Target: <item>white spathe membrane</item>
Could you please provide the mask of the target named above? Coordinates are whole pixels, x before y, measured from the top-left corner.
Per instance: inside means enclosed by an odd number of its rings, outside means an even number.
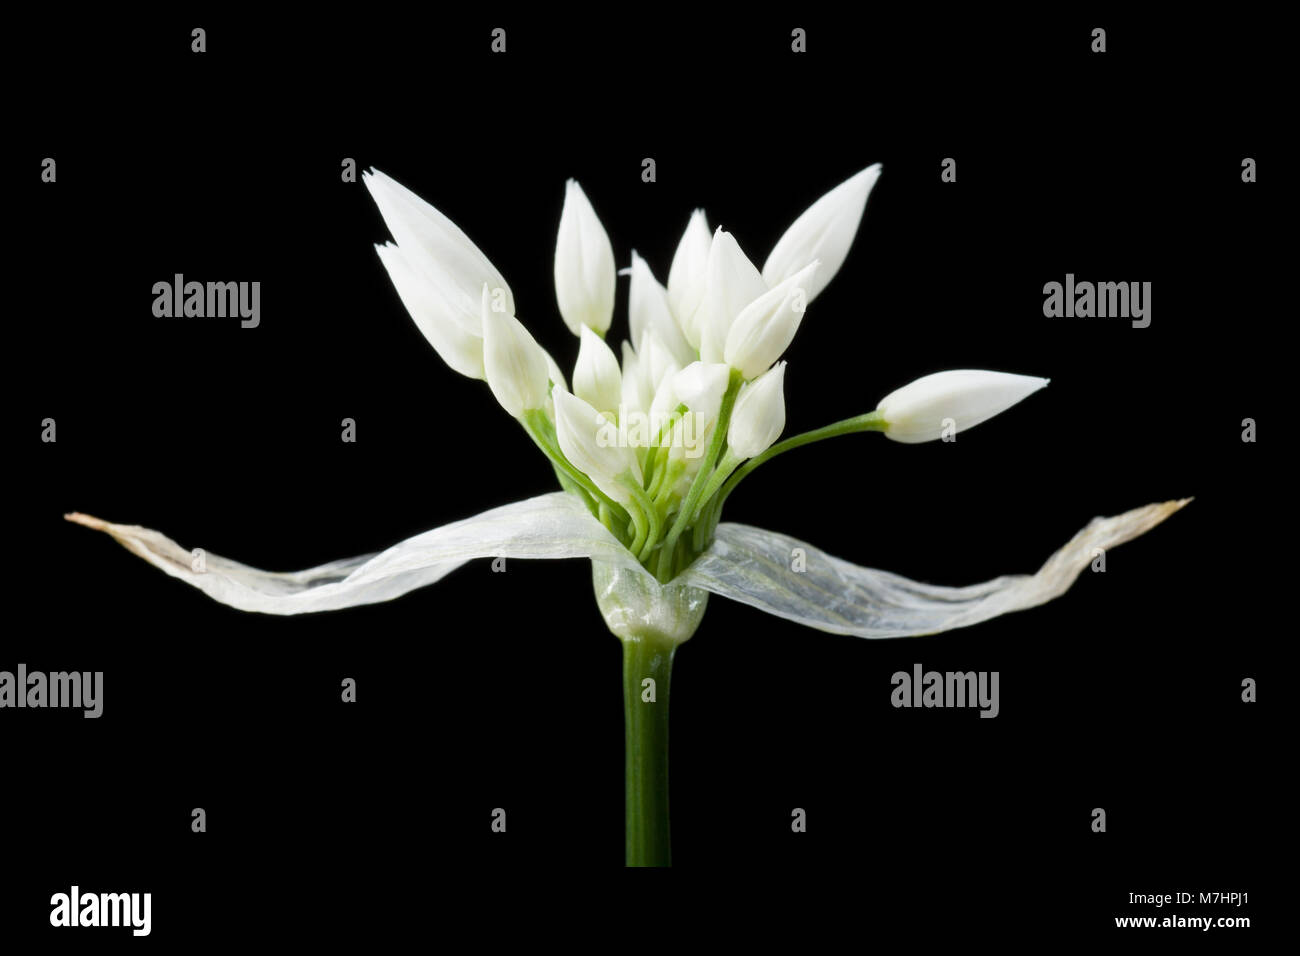
[[[671,584],[675,590],[692,586],[819,630],[868,638],[916,636],[970,626],[1000,615],[1042,604],[1063,594],[1094,558],[1094,548],[1112,548],[1147,532],[1191,500],[1186,499],[1143,506],[1117,516],[1094,519],[1033,574],[1006,575],[967,587],[932,586],[884,571],[854,565],[785,535],[742,524],[720,523],[713,544]],[[270,573],[206,552],[204,571],[193,571],[191,553],[160,533],[140,526],[112,524],[83,514],[67,515],[68,519],[112,535],[120,544],[168,574],[189,583],[221,603],[246,611],[286,615],[331,610],[386,601],[435,582],[472,559],[501,557],[524,559],[584,558],[630,572],[639,590],[660,588],[657,582],[576,498],[562,491],[503,506],[409,538],[379,553],[355,557],[296,572]],[[794,549],[804,550],[804,571],[790,569]]]

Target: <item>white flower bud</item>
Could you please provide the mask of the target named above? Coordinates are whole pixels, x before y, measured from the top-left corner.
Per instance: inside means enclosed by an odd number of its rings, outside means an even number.
[[[625,340],[621,346],[623,359],[621,373],[622,399],[623,407],[628,411],[647,412],[654,394],[641,367],[642,360],[630,343]]]
[[[580,347],[573,377],[573,393],[586,402],[612,419],[616,418],[622,395],[621,373],[617,359],[608,345],[590,328],[583,326],[580,335]]]
[[[673,373],[663,377],[652,399],[649,412],[652,431],[657,432],[660,427],[665,424],[680,402],[675,389],[676,368]]]
[[[554,275],[559,311],[570,331],[577,336],[584,325],[603,336],[610,326],[614,308],[616,270],[611,243],[591,204],[576,181],[571,179],[567,182],[565,199],[558,231],[554,268]]]
[[[642,374],[646,381],[647,387],[652,393],[658,389],[665,379],[676,374],[682,368],[672,354],[658,339],[653,330],[649,330],[643,337],[638,347],[638,355]]]
[[[453,309],[449,307],[443,291],[401,246],[389,243],[375,248],[404,306],[425,338],[452,369],[463,375],[478,379],[484,379],[482,328],[481,319],[476,315],[471,326]]]
[[[496,399],[508,413],[517,418],[528,410],[546,408],[550,371],[547,354],[518,320],[508,313],[494,309],[489,289],[484,285],[482,296],[482,319],[484,334],[484,364],[487,382]]]
[[[703,292],[709,252],[712,238],[703,209],[695,209],[676,250],[667,279],[667,294],[669,305],[680,326],[685,330],[699,305]],[[699,341],[689,342],[693,349],[698,349]]]
[[[783,391],[785,362],[780,362],[741,388],[733,409],[727,439],[729,449],[740,459],[749,459],[763,452],[775,442],[784,429],[786,415]]]
[[[757,270],[745,255],[732,235],[718,228],[711,243],[702,300],[696,312],[684,326],[687,338],[699,348],[700,359],[710,363],[723,362],[723,351],[728,333],[734,320],[747,305],[768,291],[768,287]]]
[[[965,430],[995,416],[1048,384],[1049,379],[982,370],[951,370],[925,376],[891,393],[881,400],[877,409],[884,419],[886,436],[900,442],[919,443],[944,437],[945,429]]]
[[[706,363],[697,361],[686,366],[673,377],[673,388],[678,401],[684,404],[705,422],[717,419],[723,397],[728,385],[731,369],[724,363]]]
[[[678,363],[684,366],[695,359],[694,350],[686,340],[669,306],[667,294],[662,286],[658,283],[645,260],[633,250],[629,294],[629,321],[632,342],[641,342],[646,330],[652,330],[659,340],[671,353]]]
[[[562,452],[571,464],[586,475],[609,498],[626,505],[631,499],[633,494],[619,479],[626,472],[639,482],[642,476],[633,449],[619,444],[617,426],[586,402],[570,393],[557,390],[554,394],[556,436]]]
[[[813,262],[746,306],[732,325],[726,340],[724,357],[727,364],[741,371],[746,380],[751,380],[763,373],[785,352],[799,327],[809,298],[808,291],[820,264]]]
[[[504,279],[488,259],[453,222],[431,205],[383,173],[371,169],[363,174],[363,181],[409,265],[429,286],[430,297],[438,304],[433,316],[442,322],[453,322],[475,334],[479,332],[479,293],[484,282],[504,297],[504,309],[513,315],[515,307],[512,294]]]
[[[821,260],[822,267],[808,289],[808,302],[812,301],[832,279],[844,263],[857,231],[870,193],[881,173],[881,164],[876,164],[861,171],[814,202],[788,229],[777,242],[763,267],[762,276],[769,285],[775,285],[795,274],[815,260]]]

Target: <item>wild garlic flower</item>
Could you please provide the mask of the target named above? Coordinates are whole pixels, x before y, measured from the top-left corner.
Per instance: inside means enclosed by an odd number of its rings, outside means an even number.
[[[417,536],[380,553],[290,574],[268,573],[209,556],[206,571],[193,571],[183,549],[155,532],[78,515],[69,517],[109,532],[134,552],[226,604],[263,613],[292,614],[387,600],[431,582],[473,557],[587,557],[600,566],[597,577],[614,575],[653,596],[669,586],[689,590],[702,609],[706,593],[719,594],[820,629],[873,638],[939,632],[1041,602],[1062,592],[1088,562],[1091,551],[1139,535],[1184,503],[1166,502],[1091,523],[1033,577],[1003,577],[977,588],[937,588],[849,564],[782,535],[719,522],[723,503],[737,483],[770,457],[811,441],[856,431],[878,431],[899,442],[929,441],[980,424],[1048,384],[1044,378],[969,369],[928,375],[887,395],[876,410],[779,442],[785,421],[784,364],[778,360],[802,324],[804,312],[846,261],[872,188],[880,176],[879,164],[864,169],[820,198],[788,228],[759,270],[728,231],[710,228],[703,209],[693,212],[662,286],[644,259],[631,251],[627,339],[615,351],[603,339],[612,321],[616,268],[609,237],[579,184],[568,182],[553,263],[560,316],[580,340],[570,390],[561,369],[516,316],[514,294],[490,260],[456,224],[383,172],[369,171],[363,179],[396,243],[375,246],[404,306],[435,350],[456,372],[485,380],[503,409],[520,423],[553,464],[564,491],[516,503]],[[601,607],[619,637],[633,638],[639,628],[608,599]],[[668,627],[677,641],[689,637],[697,620]],[[805,571],[788,570],[794,553],[804,554]]]
[[[414,537],[379,552],[288,574],[263,571],[208,554],[204,570],[192,568],[189,552],[155,531],[74,514],[68,518],[107,532],[142,558],[229,606],[262,613],[298,614],[389,600],[438,580],[473,558],[590,558],[597,600],[609,629],[625,642],[629,748],[650,763],[628,764],[628,862],[666,862],[666,776],[647,740],[666,731],[666,709],[651,717],[634,704],[645,672],[666,678],[673,652],[699,625],[710,593],[822,630],[871,638],[903,637],[964,627],[1059,597],[1101,548],[1110,548],[1145,532],[1187,502],[1171,501],[1092,521],[1034,574],[1003,576],[968,588],[929,585],[849,563],[780,533],[720,521],[723,504],[737,484],[768,459],[808,443],[854,432],[877,431],[901,443],[931,441],[982,423],[1044,387],[1046,378],[965,369],[926,376],[885,396],[876,409],[785,440],[784,352],[803,324],[805,312],[845,263],[881,166],[865,168],[820,198],[788,227],[759,269],[730,232],[711,228],[702,209],[692,213],[662,285],[647,262],[630,250],[627,338],[614,349],[604,340],[614,318],[617,277],[613,247],[589,199],[574,180],[567,184],[554,257],[555,296],[560,317],[579,340],[571,390],[559,366],[531,336],[505,279],[467,235],[435,208],[384,174],[371,170],[364,181],[395,241],[376,248],[401,301],[433,348],[455,372],[484,381],[549,460],[563,490],[500,507]],[[523,303],[533,315],[547,305],[535,299]]]

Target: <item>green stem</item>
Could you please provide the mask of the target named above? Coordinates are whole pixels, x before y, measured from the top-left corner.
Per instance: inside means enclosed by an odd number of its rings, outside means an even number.
[[[626,507],[634,527],[635,532],[632,542],[627,546],[634,556],[639,553],[646,540],[650,528],[645,514],[634,499],[627,502]],[[630,480],[630,472],[625,476]]]
[[[639,561],[644,561],[658,541],[660,533],[660,523],[659,514],[650,498],[646,492],[629,472],[620,477],[624,485],[629,488],[639,507],[646,516],[649,526],[648,532],[640,547],[630,547],[629,550],[636,554]]]
[[[563,489],[579,497],[593,514],[600,517],[602,509],[606,508],[603,504],[599,505],[592,499],[590,495],[567,475],[553,460],[552,463],[553,469],[560,484]],[[602,521],[606,520],[601,516]]]
[[[705,501],[701,506],[699,515],[694,524],[692,546],[693,552],[700,553],[707,547],[717,523],[718,515],[718,500],[714,498]]]
[[[655,480],[655,487],[648,491],[657,508],[663,508],[687,464],[683,460],[670,460],[660,468]]]
[[[832,437],[864,431],[883,431],[886,426],[880,412],[874,411],[793,436],[775,444],[761,454],[749,460],[736,471],[717,496],[719,507],[739,482],[760,465],[786,451]]]
[[[626,820],[626,861],[628,866],[670,866],[668,751],[670,677],[675,644],[651,638],[623,641],[624,665]],[[653,681],[653,702],[645,700],[651,689],[642,682],[648,678]]]
[[[728,447],[714,471],[700,496],[700,502],[692,518],[692,523],[698,525],[700,519],[710,502],[714,494],[740,464],[742,460]]]
[[[654,475],[657,464],[657,458],[662,442],[666,436],[670,436],[676,423],[680,419],[687,409],[684,404],[680,404],[670,414],[668,418],[662,425],[648,449],[646,458],[643,468],[647,481]]]

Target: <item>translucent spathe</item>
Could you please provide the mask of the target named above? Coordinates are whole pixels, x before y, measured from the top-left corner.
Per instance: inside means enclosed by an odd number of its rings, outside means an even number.
[[[788,536],[741,524],[721,523],[714,544],[684,573],[681,581],[818,630],[867,638],[894,638],[936,633],[971,626],[1004,614],[1043,604],[1063,594],[1096,556],[1096,548],[1111,549],[1150,530],[1192,500],[1186,499],[1144,506],[1116,516],[1094,519],[1042,565],[1037,574],[1006,575],[964,588],[925,584],[891,573],[851,564]],[[797,556],[803,569],[796,573],[790,565]]]
[[[679,644],[692,637],[702,620],[707,605],[708,591],[676,581],[663,585],[639,567],[610,565],[593,558],[592,567],[593,587],[597,603],[608,629],[623,641],[645,640]]]
[[[282,573],[263,571],[207,552],[204,559],[205,571],[194,571],[192,552],[156,531],[133,525],[112,524],[87,515],[69,514],[68,520],[108,533],[123,546],[167,574],[192,585],[220,603],[246,611],[283,615],[332,610],[386,601],[433,583],[473,558],[594,558],[614,567],[626,563],[639,568],[623,546],[596,522],[576,498],[564,492],[555,492],[485,511],[478,515],[416,535],[381,552],[335,561],[302,571]]]
[[[337,609],[389,600],[436,581],[472,558],[590,558],[601,566],[594,573],[598,602],[614,633],[626,638],[640,626],[684,640],[698,625],[704,602],[691,591],[706,591],[818,630],[867,638],[891,638],[936,633],[977,624],[1003,614],[1043,604],[1064,593],[1095,556],[1095,548],[1110,549],[1141,535],[1187,504],[1190,498],[1149,505],[1112,517],[1094,519],[1033,574],[1015,574],[960,588],[925,584],[892,573],[854,565],[786,535],[740,524],[720,523],[714,543],[677,579],[661,586],[574,497],[560,491],[508,505],[410,538],[384,551],[290,573],[269,573],[208,553],[205,572],[193,571],[191,553],[161,534],[143,527],[111,524],[86,515],[70,514],[67,519],[110,534],[128,550],[222,603],[243,610],[284,615]],[[791,568],[798,557],[802,570]]]

